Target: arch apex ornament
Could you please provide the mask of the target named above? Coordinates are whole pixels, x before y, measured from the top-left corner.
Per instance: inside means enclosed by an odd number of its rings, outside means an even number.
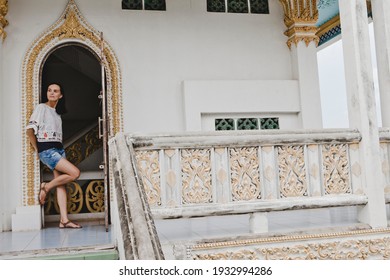
[[[8,12],[8,0],[0,0],[0,38],[1,38],[3,42],[7,36],[7,34],[5,30],[4,30],[6,26],[10,25],[9,24],[8,20],[5,18]]]
[[[101,33],[96,30],[88,24],[81,14],[74,0],[69,0],[68,4],[59,19],[38,37],[31,45],[26,53],[23,61],[21,86],[22,90],[22,121],[21,125],[22,145],[22,180],[23,206],[37,205],[39,203],[37,199],[40,182],[40,170],[39,162],[25,134],[25,128],[32,113],[35,106],[39,103],[39,99],[41,88],[41,75],[43,66],[46,59],[52,51],[64,44],[76,44],[84,46],[97,56],[100,57],[106,73],[106,85],[109,125],[110,129],[109,134],[113,135],[123,130],[122,126],[123,122],[122,115],[121,74],[118,61],[112,49],[105,41],[102,44]]]
[[[316,34],[319,29],[315,24],[318,20],[319,15],[317,5],[317,0],[279,0],[283,8],[284,12],[284,22],[287,28],[287,30],[283,33],[288,37],[287,44],[290,49],[291,49],[292,44],[298,45],[297,44],[302,41],[308,46],[313,41],[317,46],[319,42],[319,38]]]

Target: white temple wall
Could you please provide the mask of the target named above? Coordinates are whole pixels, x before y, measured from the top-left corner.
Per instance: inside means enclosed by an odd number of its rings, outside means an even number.
[[[7,18],[11,24],[6,27],[7,37],[2,44],[1,71],[1,100],[0,104],[1,110],[1,159],[0,163],[1,171],[0,187],[1,195],[3,230],[9,230],[11,226],[11,216],[14,212],[16,207],[21,204],[21,147],[20,120],[21,116],[20,107],[21,100],[20,75],[20,71],[26,44],[30,40],[25,38],[32,34],[29,33],[28,26],[32,26],[31,21],[22,28],[18,26],[19,17],[23,16],[16,12],[14,4],[9,2],[9,10]],[[18,33],[25,28],[26,28],[26,32]],[[12,21],[8,19],[12,16]]]
[[[284,87],[285,83],[296,83],[293,79],[290,51],[286,45],[285,28],[283,21],[284,15],[279,1],[269,1],[270,15],[216,13],[207,13],[206,0],[167,0],[167,12],[121,10],[121,1],[91,0],[76,0],[79,9],[90,25],[104,33],[104,37],[116,53],[121,69],[124,131],[129,132],[169,132],[186,130],[184,84],[191,81],[239,81],[242,90],[231,93],[230,100],[207,98],[203,101],[217,108],[219,104],[236,104],[241,102],[242,92],[252,91],[253,84],[271,80],[276,84],[274,90]],[[3,45],[1,93],[1,104],[2,160],[0,164],[2,174],[0,183],[1,199],[5,203],[1,212],[5,212],[6,229],[10,228],[10,216],[17,206],[21,205],[21,137],[25,137],[21,122],[22,63],[26,53],[33,41],[59,18],[66,6],[68,0],[11,0],[9,4],[9,11],[7,17],[10,23],[7,29],[8,36]],[[256,98],[256,102],[261,101],[262,105],[257,108],[250,102],[251,106],[233,112],[239,115],[254,113],[260,115],[265,106],[276,102],[269,93],[268,98]],[[292,129],[300,127],[296,113],[300,108],[299,104],[294,103],[293,111],[284,113],[281,119],[287,117],[286,125]],[[299,89],[295,87],[293,92],[285,92],[290,97],[279,100],[283,109]],[[199,126],[205,120],[199,119]],[[200,129],[212,129],[206,126]],[[261,96],[268,94],[261,92]]]
[[[282,8],[278,1],[270,1],[270,15],[207,13],[206,0],[168,0],[166,12],[120,10],[120,3],[94,3],[95,9],[91,9],[91,1],[81,1],[78,5],[85,18],[97,29],[103,31],[105,37],[118,55],[122,72],[124,113],[124,130],[137,132],[176,131],[186,130],[185,119],[183,85],[184,81],[201,80],[292,80],[290,56],[283,33],[285,29]],[[224,100],[224,102],[239,102],[240,92],[237,92],[234,100]],[[100,11],[105,10],[103,18]],[[243,84],[244,89],[251,86]]]
[[[0,45],[0,155],[4,154],[3,139],[5,135],[3,129],[3,106],[4,102],[3,101],[3,50],[1,42]],[[1,194],[0,198],[0,232],[2,232],[5,223],[4,219],[5,215],[4,210],[5,212],[5,196]],[[5,159],[1,156],[0,157],[0,193],[2,194],[5,193],[5,184],[3,183],[4,179],[4,171]]]

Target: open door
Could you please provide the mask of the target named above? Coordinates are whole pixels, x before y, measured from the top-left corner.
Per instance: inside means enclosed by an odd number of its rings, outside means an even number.
[[[105,223],[106,231],[108,231],[109,219],[109,184],[109,157],[108,150],[109,128],[109,123],[107,105],[106,82],[105,70],[103,61],[104,57],[104,48],[103,33],[101,33],[101,51],[100,55],[101,77],[101,93],[98,97],[102,100],[101,105],[102,117],[99,117],[98,121],[99,129],[99,139],[101,139],[103,143],[103,161],[100,167],[104,173],[104,187],[105,185],[104,193],[105,213]]]
[[[100,224],[103,219],[107,230],[110,222],[109,211],[109,185],[107,164],[108,156],[107,144],[108,138],[107,126],[101,120],[106,120],[107,109],[105,97],[105,80],[104,69],[100,62],[102,57],[84,45],[72,43],[59,46],[49,54],[43,66],[42,73],[42,87],[41,102],[45,102],[47,85],[51,83],[60,83],[63,88],[68,112],[62,116],[63,126],[63,140],[67,158],[81,170],[80,178],[75,182],[67,185],[68,199],[68,210],[70,219],[77,221],[95,221]],[[50,193],[45,209],[45,221],[50,222],[57,222],[59,214],[55,190]],[[41,165],[41,172],[43,180],[51,180],[52,172]]]

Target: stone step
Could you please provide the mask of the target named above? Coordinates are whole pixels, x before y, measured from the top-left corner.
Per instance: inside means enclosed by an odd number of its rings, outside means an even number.
[[[7,254],[0,255],[0,259],[9,260],[33,260],[31,259],[40,260],[119,260],[119,255],[117,249],[112,247],[76,247],[78,248],[54,249],[47,249],[18,252],[14,252]]]
[[[175,246],[176,254],[176,259],[180,258],[192,260],[235,260],[239,259],[244,260],[306,260],[310,259],[337,260],[335,259],[350,260],[375,259],[377,260],[390,259],[390,227],[385,228],[373,229],[359,229],[339,231],[309,232],[301,232],[268,236],[264,236],[236,238],[221,240],[205,240],[195,243]]]

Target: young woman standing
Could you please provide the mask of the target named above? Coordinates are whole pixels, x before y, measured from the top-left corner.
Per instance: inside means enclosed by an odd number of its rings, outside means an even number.
[[[50,168],[53,172],[54,178],[49,182],[45,182],[41,183],[38,198],[40,204],[44,205],[49,191],[54,188],[57,188],[57,199],[60,212],[60,219],[59,228],[71,228],[76,229],[81,227],[78,223],[72,222],[68,219],[67,208],[67,196],[65,187],[67,183],[77,180],[80,175],[79,169],[66,159],[64,148],[62,142],[62,124],[61,115],[66,113],[63,90],[59,84],[52,83],[48,86],[47,93],[48,102],[39,104],[35,109],[26,128],[28,137],[31,144],[37,153],[41,162]]]

